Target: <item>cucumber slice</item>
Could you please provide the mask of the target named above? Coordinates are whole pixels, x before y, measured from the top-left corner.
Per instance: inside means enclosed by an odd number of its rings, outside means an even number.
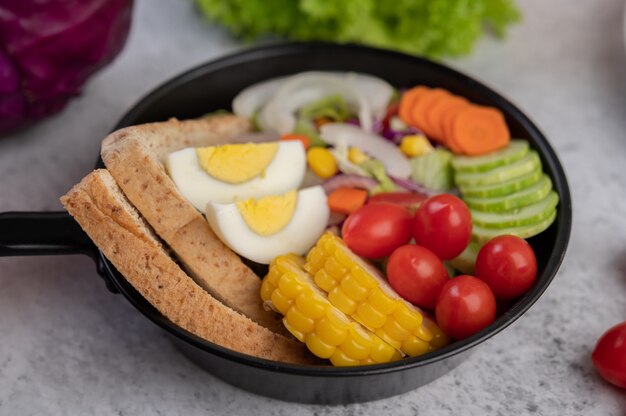
[[[503,197],[485,198],[463,198],[470,209],[488,212],[500,212],[524,207],[538,202],[545,198],[552,189],[552,184],[550,178],[544,174],[540,180],[536,184],[521,191]]]
[[[479,186],[466,188],[460,187],[461,194],[465,197],[475,197],[484,198],[504,196],[520,191],[533,185],[539,181],[542,177],[543,173],[540,167],[539,167],[530,173],[508,181],[492,185]]]
[[[486,228],[501,229],[511,227],[516,227],[538,223],[550,216],[559,202],[559,197],[556,192],[550,191],[548,195],[538,202],[515,210],[495,213],[491,212],[483,212],[474,210],[470,210],[473,224]]]
[[[477,242],[471,241],[465,250],[458,256],[446,262],[459,272],[463,274],[473,275],[474,273],[475,264],[478,253],[481,247]]]
[[[465,188],[496,184],[514,179],[527,174],[541,167],[541,162],[537,152],[533,150],[529,150],[525,156],[511,164],[503,166],[484,172],[476,172],[470,173],[462,172],[455,175],[455,181],[457,186]]]
[[[456,156],[452,161],[453,168],[458,172],[482,172],[513,163],[526,155],[529,150],[529,146],[528,141],[517,139],[511,141],[507,147],[501,150],[493,152],[489,154],[481,156]]]
[[[477,225],[473,225],[472,236],[474,243],[483,244],[492,238],[500,235],[504,235],[508,234],[517,236],[526,239],[545,231],[554,221],[556,217],[556,209],[554,209],[547,218],[537,223],[515,227],[496,229],[485,228]]]

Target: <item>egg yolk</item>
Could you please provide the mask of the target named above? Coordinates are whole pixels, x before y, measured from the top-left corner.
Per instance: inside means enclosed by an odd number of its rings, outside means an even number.
[[[255,177],[262,175],[275,156],[278,150],[278,143],[263,143],[259,144],[248,143],[244,144],[230,144],[219,146],[212,146],[200,148],[196,148],[196,153],[201,167],[211,176],[221,181],[233,184],[237,184],[249,181]]]
[[[244,221],[252,231],[261,236],[270,236],[282,230],[291,220],[295,211],[297,199],[297,191],[293,190],[281,195],[264,197],[256,200],[252,198],[235,203]]]

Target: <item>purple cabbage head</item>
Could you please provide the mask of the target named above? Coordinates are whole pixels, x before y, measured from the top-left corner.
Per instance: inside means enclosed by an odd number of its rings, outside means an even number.
[[[71,97],[79,94],[84,83],[92,74],[110,62],[121,51],[129,32],[133,0],[1,0],[0,5],[0,135],[31,124],[62,109]]]

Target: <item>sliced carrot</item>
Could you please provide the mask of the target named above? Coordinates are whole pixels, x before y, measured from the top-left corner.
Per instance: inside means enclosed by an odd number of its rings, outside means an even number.
[[[400,102],[398,113],[403,122],[409,125],[412,125],[410,114],[416,100],[422,95],[430,90],[430,88],[423,86],[417,86],[410,89],[403,93]]]
[[[460,105],[449,110],[443,115],[440,123],[442,132],[443,132],[443,137],[442,137],[444,145],[450,149],[453,153],[458,154],[462,154],[462,150],[451,140],[452,132],[452,128],[453,122],[455,118],[461,111],[467,107],[471,106],[470,102],[464,105]]]
[[[361,189],[342,187],[335,190],[329,194],[327,199],[329,207],[332,212],[343,214],[349,214],[355,211],[365,204],[368,196],[368,192]]]
[[[435,102],[431,108],[426,113],[426,120],[428,125],[432,132],[431,139],[442,142],[444,141],[444,135],[442,121],[444,115],[455,108],[468,105],[468,101],[464,98],[455,95],[451,95],[447,97],[443,97]]]
[[[452,124],[450,141],[460,149],[464,154],[471,155],[482,155],[497,150],[506,146],[510,141],[510,133],[503,115],[497,108],[472,105],[461,110],[454,118]]]
[[[414,105],[410,113],[410,117],[416,127],[424,132],[429,138],[432,134],[432,130],[427,122],[426,113],[439,99],[450,96],[450,93],[443,89],[439,88],[435,88],[424,94],[422,96]]]
[[[302,142],[303,146],[304,146],[305,150],[309,148],[310,144],[310,140],[307,136],[299,134],[285,134],[280,137],[281,142],[282,141],[298,141]]]

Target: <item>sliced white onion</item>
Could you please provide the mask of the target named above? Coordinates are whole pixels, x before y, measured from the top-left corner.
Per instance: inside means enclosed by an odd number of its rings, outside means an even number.
[[[246,88],[237,95],[232,104],[234,113],[243,117],[250,118],[283,87],[285,83],[297,78],[313,76],[334,77],[341,82],[347,81],[369,104],[374,120],[380,120],[384,117],[388,103],[393,93],[393,87],[383,79],[367,74],[351,72],[336,72],[310,71],[294,75],[275,78],[254,84]],[[261,122],[262,128],[264,124],[272,125],[273,121],[266,114]],[[298,101],[308,99],[309,95],[305,92]],[[314,94],[312,100],[323,98],[320,94]],[[326,95],[341,92],[337,91],[330,91]],[[365,126],[370,125],[366,121]]]
[[[339,123],[329,123],[323,125],[320,130],[320,134],[323,140],[330,144],[335,145],[343,142],[345,145],[357,147],[380,161],[385,167],[388,174],[396,177],[405,179],[409,177],[411,173],[411,167],[408,160],[396,145],[373,133],[365,131],[359,127],[347,124]]]
[[[354,85],[337,76],[331,74],[318,72],[306,72],[291,77],[280,87],[261,111],[258,118],[258,122],[262,129],[276,131],[282,134],[293,132],[296,124],[296,113],[299,108],[306,104],[320,99],[332,94],[340,94],[350,109],[358,114],[359,120],[364,130],[371,131],[374,121],[370,104]]]
[[[285,81],[289,77],[279,77],[251,85],[240,92],[234,99],[232,103],[232,110],[236,115],[247,118],[252,118],[255,113],[268,101]]]
[[[393,94],[393,87],[388,83],[382,79],[371,75],[360,73],[349,72],[344,74],[344,75],[350,83],[364,95],[369,102],[376,120],[382,120],[385,116],[388,104]]]
[[[350,161],[348,156],[349,150],[349,145],[348,147],[344,141],[339,141],[330,151],[334,156],[340,171],[345,174],[357,175],[362,176],[370,176],[366,171]]]

